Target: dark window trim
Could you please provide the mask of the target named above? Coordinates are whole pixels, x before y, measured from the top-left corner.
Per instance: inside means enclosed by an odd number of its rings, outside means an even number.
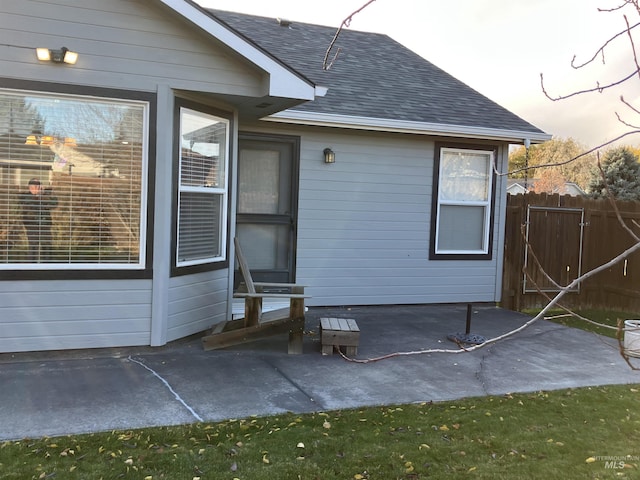
[[[224,269],[229,267],[229,262],[231,223],[231,200],[233,182],[232,169],[234,129],[233,113],[180,97],[175,97],[174,106],[172,162],[173,177],[172,182],[172,199],[171,246],[170,250],[171,260],[171,267],[170,276],[174,277]],[[176,265],[177,241],[178,203],[180,143],[180,111],[182,107],[223,118],[229,121],[229,149],[227,161],[228,162],[227,195],[226,256],[225,260],[181,267]]]
[[[474,150],[492,151],[497,162],[498,146],[493,144],[480,144],[439,142],[435,144],[431,216],[430,243],[429,260],[491,260],[493,257],[493,241],[495,213],[496,183],[496,176],[494,171],[491,175],[492,191],[490,205],[488,248],[486,254],[463,254],[459,253],[453,254],[439,254],[435,252],[437,225],[437,218],[439,187],[440,155],[443,148]]]
[[[146,253],[144,261],[144,268],[139,269],[125,268],[117,268],[106,270],[74,269],[72,264],[60,264],[60,269],[0,270],[0,280],[54,280],[151,279],[153,275],[153,244],[155,181],[157,114],[157,97],[155,93],[107,88],[82,86],[35,81],[22,80],[0,77],[0,88],[28,91],[77,95],[128,100],[134,100],[148,102],[149,121],[148,125],[147,166],[147,224],[144,228],[146,232]]]

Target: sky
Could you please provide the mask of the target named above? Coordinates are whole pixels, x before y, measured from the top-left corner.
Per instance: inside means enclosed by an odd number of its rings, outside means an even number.
[[[577,61],[587,61],[615,34],[625,29],[625,12],[631,25],[640,21],[638,13],[629,8],[611,12],[599,12],[597,8],[610,10],[624,2],[619,0],[376,0],[352,18],[350,29],[386,34],[494,101],[557,138],[572,138],[589,148],[598,146],[632,130],[617,119],[616,112],[626,122],[640,126],[640,115],[621,103],[620,96],[640,109],[640,77],[635,77],[619,87],[600,93],[591,93],[558,101],[549,100],[542,91],[540,77],[542,72],[547,92],[554,97],[610,83],[632,73],[635,65],[630,41],[626,33],[605,49],[605,62],[600,58],[581,69],[572,69],[571,62],[575,54]],[[204,7],[338,27],[342,21],[365,4],[369,0],[325,0],[318,2],[307,0],[195,0]],[[640,145],[640,134],[634,134],[619,142],[626,145]]]

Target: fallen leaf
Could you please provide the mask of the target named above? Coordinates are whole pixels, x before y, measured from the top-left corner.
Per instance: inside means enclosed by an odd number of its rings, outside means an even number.
[[[449,431],[449,427],[448,429],[447,425],[443,425],[439,427],[439,430],[444,431]]]
[[[469,473],[474,471],[478,468],[474,466],[474,467],[469,468],[468,473]]]

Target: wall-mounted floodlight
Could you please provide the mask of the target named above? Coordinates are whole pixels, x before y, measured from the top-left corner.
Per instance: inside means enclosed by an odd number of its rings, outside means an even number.
[[[56,63],[65,63],[73,65],[77,62],[78,58],[78,53],[71,51],[66,47],[62,47],[62,48],[58,50],[45,48],[37,48],[36,51],[37,57],[39,61],[50,61]]]

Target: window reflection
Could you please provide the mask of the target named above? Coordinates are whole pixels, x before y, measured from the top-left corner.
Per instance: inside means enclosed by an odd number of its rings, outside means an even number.
[[[141,264],[141,230],[144,154],[145,107],[143,103],[95,99],[76,96],[37,94],[0,90],[0,265],[29,264],[74,264],[78,266],[101,264]],[[41,196],[30,197],[31,181],[39,181],[42,191]],[[35,229],[36,219],[44,219],[50,225],[46,228]],[[32,220],[26,220],[25,213],[30,207]]]

